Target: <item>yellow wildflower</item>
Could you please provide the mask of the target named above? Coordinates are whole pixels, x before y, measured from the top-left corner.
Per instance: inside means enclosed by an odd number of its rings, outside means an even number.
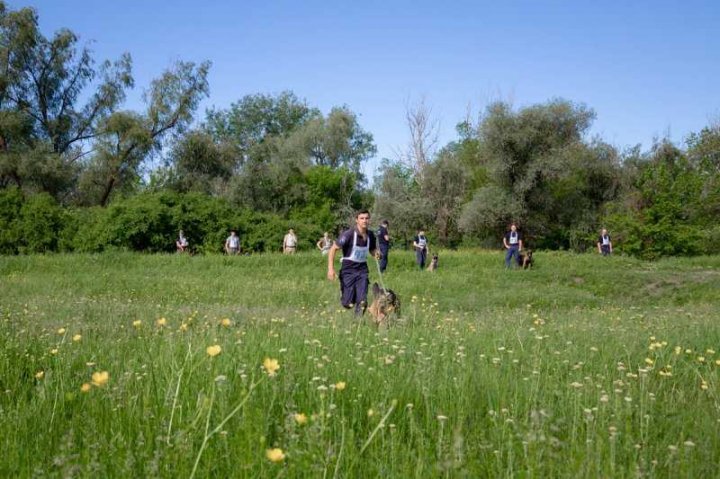
[[[142,325],[142,321],[140,320],[136,320],[132,322],[133,327],[138,328]]]
[[[223,327],[228,327],[232,325],[232,321],[228,318],[223,318],[220,323]]]
[[[268,376],[274,376],[280,368],[278,360],[267,357],[263,362],[263,366]]]
[[[35,378],[38,379],[43,379],[45,373],[43,372],[45,371],[40,370],[35,374]]]
[[[60,328],[57,330],[57,334],[60,335],[61,335],[65,334],[66,330],[65,328]]]
[[[303,413],[297,413],[295,414],[294,415],[294,419],[298,425],[302,425],[306,424],[308,420],[307,416]]]
[[[106,385],[109,379],[109,373],[106,371],[102,371],[100,372],[96,372],[92,374],[92,384],[98,387],[102,387],[102,386]]]
[[[219,345],[214,345],[206,348],[206,351],[209,356],[214,357],[221,353],[222,349]]]
[[[53,348],[54,349],[51,349],[50,353],[53,355],[59,354],[58,353],[59,350],[57,348]]]
[[[650,358],[645,358],[645,363],[651,366],[655,365],[654,364],[654,361]]]
[[[341,391],[345,389],[346,387],[346,383],[342,381],[339,382],[335,384],[335,388],[337,391]]]
[[[156,321],[157,326],[162,327],[166,325],[167,323],[167,322],[166,318],[162,317]]]
[[[271,449],[267,449],[266,452],[266,456],[268,460],[275,463],[283,461],[285,459],[285,455],[282,450],[283,449],[278,448],[275,448]]]
[[[77,342],[81,340],[82,339],[82,335],[78,334],[75,334],[72,339],[72,341]]]
[[[84,383],[81,387],[81,392],[86,393],[90,391],[91,387],[92,386],[88,383]]]

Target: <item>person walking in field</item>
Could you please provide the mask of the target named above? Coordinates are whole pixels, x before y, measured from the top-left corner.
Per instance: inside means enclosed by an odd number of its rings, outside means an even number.
[[[377,237],[379,247],[381,255],[380,265],[380,271],[384,273],[387,267],[389,250],[390,248],[390,238],[388,228],[390,223],[386,220],[383,220],[378,230]]]
[[[602,228],[597,244],[598,249],[598,253],[603,256],[607,256],[611,254],[613,249],[611,240],[606,229]]]
[[[238,255],[240,252],[240,239],[238,235],[236,230],[231,230],[230,236],[226,239],[224,247],[226,254],[231,255]]]
[[[371,214],[366,210],[357,212],[355,219],[355,227],[345,231],[341,234],[331,247],[328,254],[327,278],[332,282],[335,278],[335,269],[334,264],[336,251],[342,251],[341,267],[339,277],[341,292],[341,303],[344,308],[349,309],[354,305],[356,316],[363,315],[367,306],[367,297],[369,282],[369,272],[367,264],[367,258],[370,253],[377,259],[381,256],[377,248],[377,241],[375,235],[368,228]]]
[[[183,230],[180,230],[179,233],[178,238],[176,241],[176,248],[178,253],[181,253],[186,252],[189,246],[189,243],[187,239],[184,234]]]
[[[523,243],[521,234],[517,229],[517,225],[513,222],[510,226],[510,231],[506,232],[503,238],[503,243],[506,250],[505,261],[506,270],[510,268],[514,258],[515,259],[514,263],[517,263],[519,254],[522,250]]]
[[[427,253],[429,248],[429,244],[424,231],[421,229],[415,237],[413,241],[413,246],[415,250],[416,256],[416,262],[422,272],[423,268],[424,269],[427,257]]]
[[[327,255],[333,243],[330,237],[328,232],[325,232],[323,236],[316,244],[317,248],[320,250],[322,255]]]
[[[296,252],[298,240],[293,229],[290,229],[284,237],[283,242],[283,254],[293,254]]]

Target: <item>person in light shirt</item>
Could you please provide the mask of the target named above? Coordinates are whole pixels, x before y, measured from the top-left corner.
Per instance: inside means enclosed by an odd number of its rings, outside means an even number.
[[[606,229],[603,228],[597,242],[598,252],[600,254],[603,256],[607,256],[612,254],[613,249],[611,240]]]
[[[226,239],[224,247],[225,251],[228,255],[238,255],[240,252],[240,239],[238,235],[236,230],[231,230],[230,236]]]
[[[288,233],[284,236],[283,243],[283,254],[293,254],[296,252],[298,240],[293,229],[289,229]]]

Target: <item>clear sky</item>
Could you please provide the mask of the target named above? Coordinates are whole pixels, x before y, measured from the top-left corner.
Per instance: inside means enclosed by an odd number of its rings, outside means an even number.
[[[204,109],[213,105],[223,109],[246,94],[292,91],[326,113],[333,105],[346,105],[360,116],[360,124],[374,135],[379,154],[365,169],[371,177],[380,157],[390,157],[408,141],[404,120],[405,104],[424,96],[441,123],[441,144],[455,139],[455,124],[464,119],[469,106],[476,116],[490,100],[507,100],[520,107],[560,97],[588,105],[598,113],[591,133],[621,148],[639,143],[648,149],[654,137],[668,136],[676,142],[720,117],[720,0],[649,1],[545,0],[509,1],[308,1],[66,0],[9,1],[10,8],[33,6],[39,11],[42,30],[47,34],[66,26],[91,43],[97,60],[114,59],[127,50],[133,57],[136,89],[128,98],[127,108],[140,108],[140,94],[152,79],[175,60],[211,60],[210,95],[198,117],[204,117]]]

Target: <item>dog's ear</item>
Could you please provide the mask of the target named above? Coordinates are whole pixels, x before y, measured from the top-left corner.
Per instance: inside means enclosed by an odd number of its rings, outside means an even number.
[[[381,294],[381,290],[377,282],[374,282],[372,288],[373,294],[374,296],[378,296]]]

